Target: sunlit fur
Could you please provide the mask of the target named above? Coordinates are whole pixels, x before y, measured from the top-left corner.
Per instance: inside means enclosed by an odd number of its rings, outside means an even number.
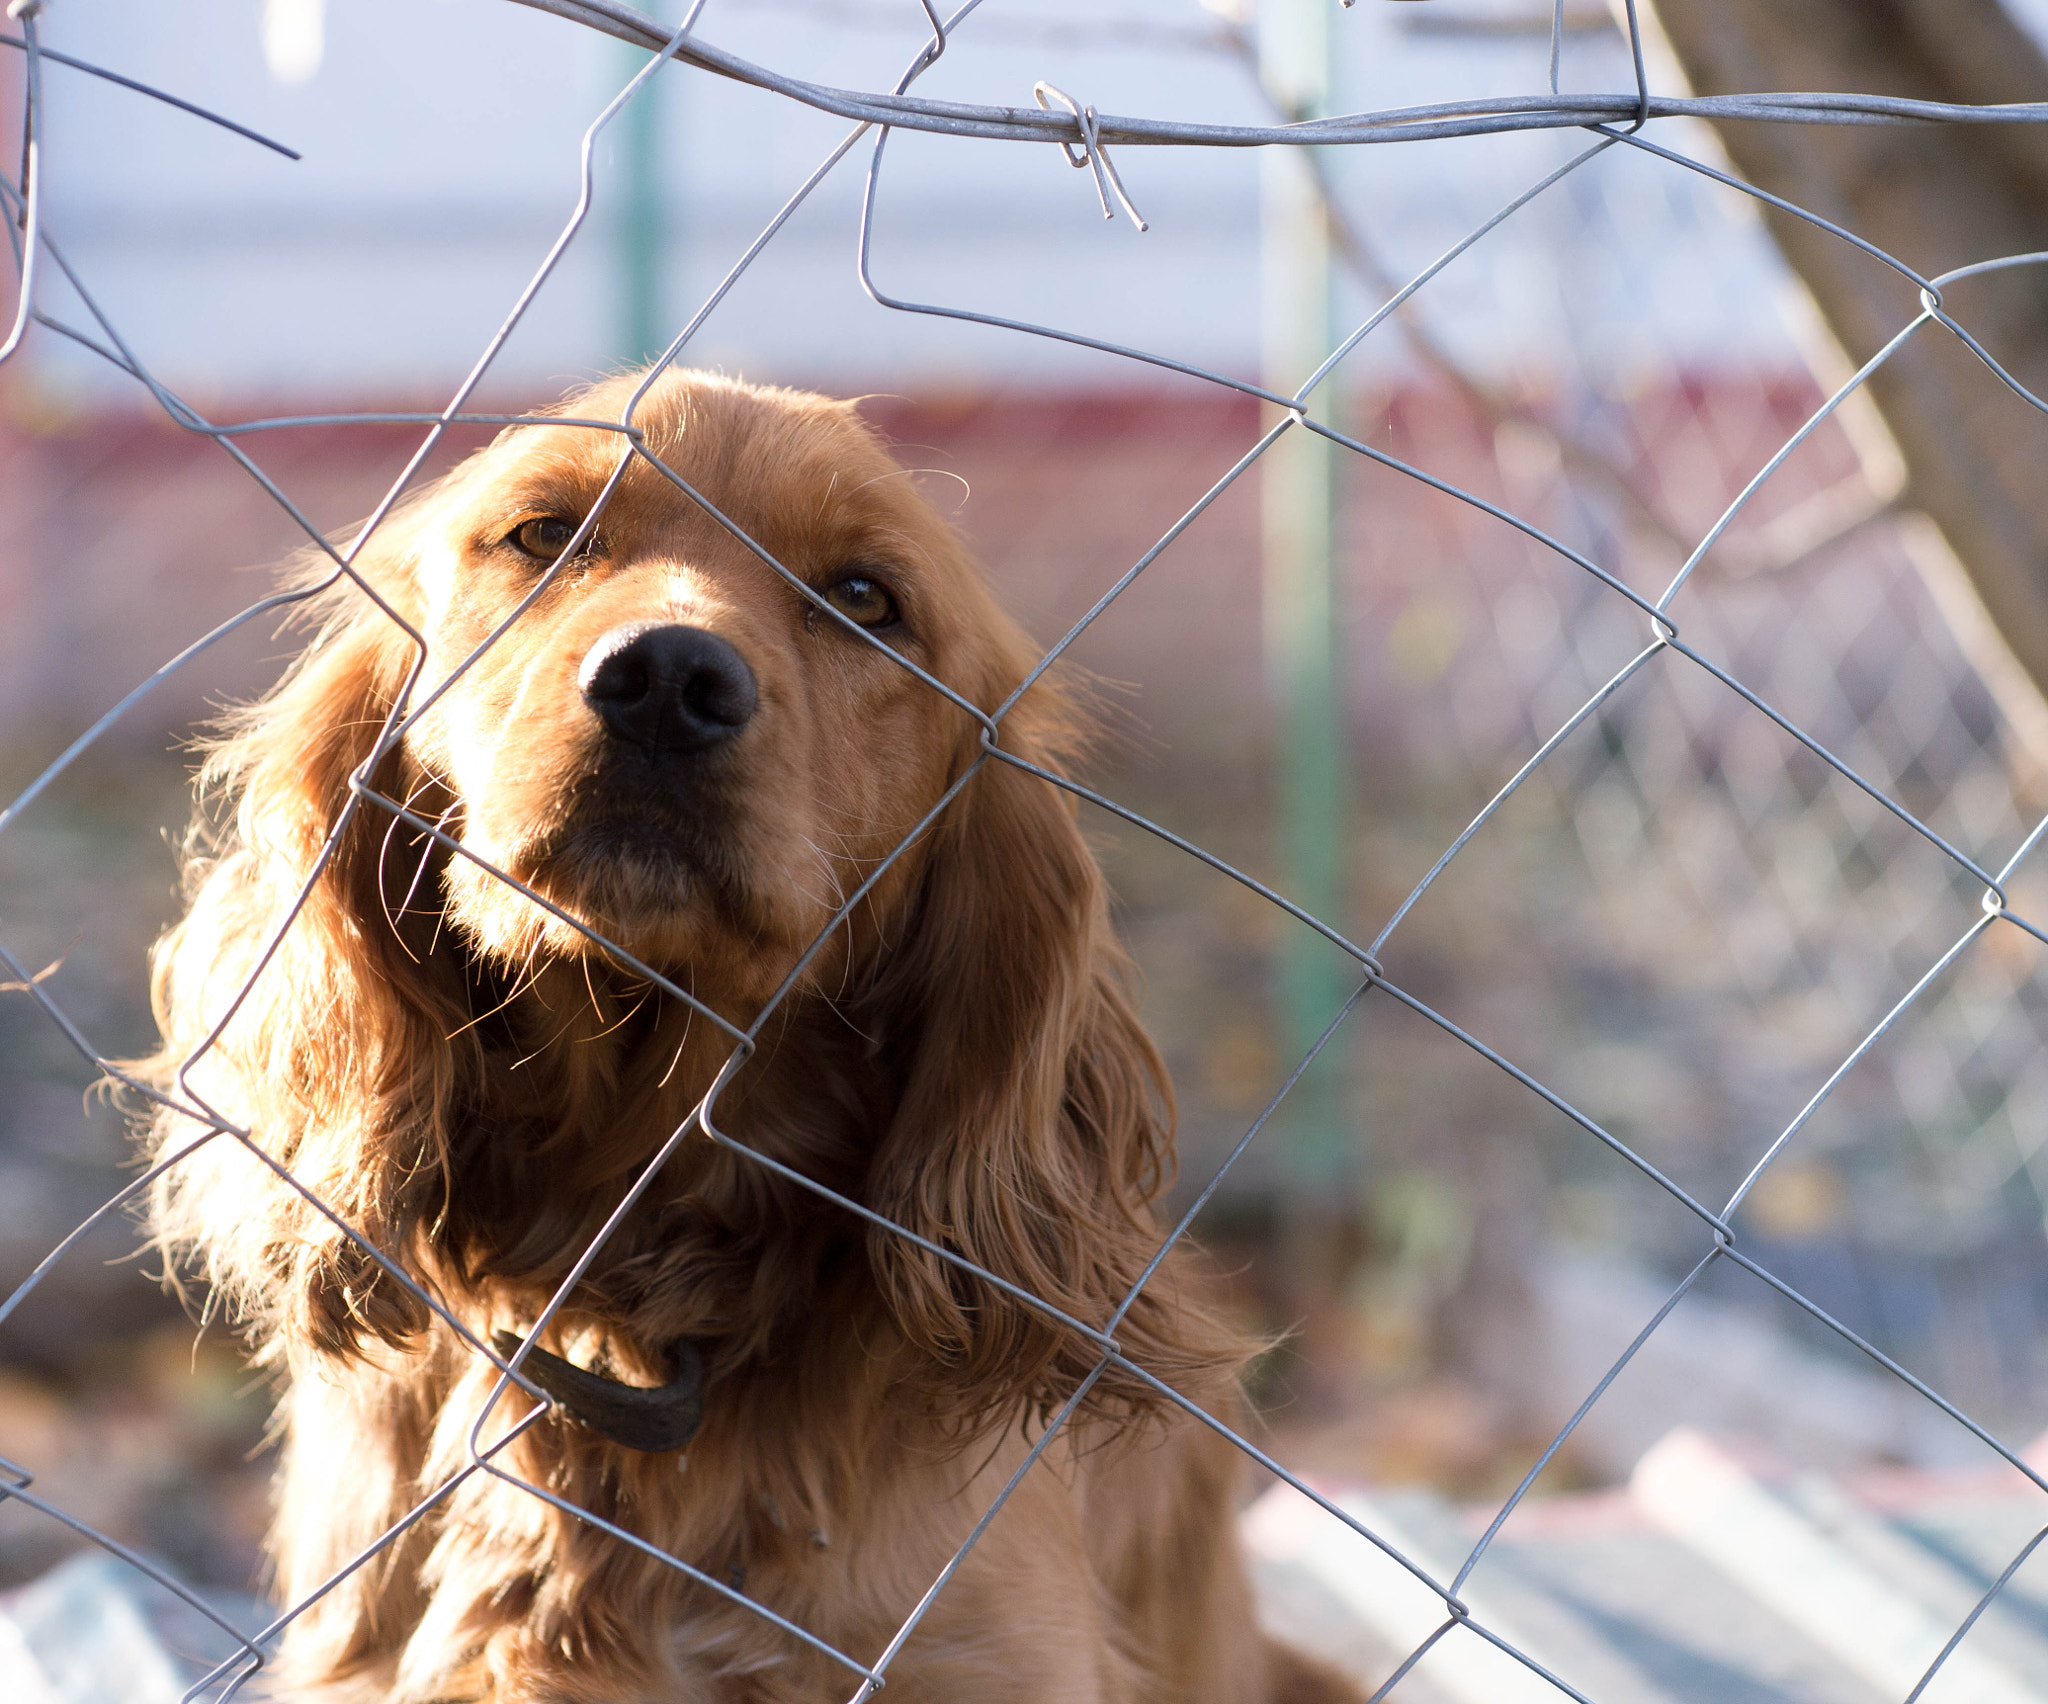
[[[852,1695],[855,1675],[666,1564],[489,1473],[473,1472],[363,1568],[314,1594],[469,1461],[471,1429],[496,1372],[342,1232],[339,1219],[429,1289],[474,1333],[529,1326],[641,1169],[710,1088],[730,1038],[540,907],[373,804],[359,806],[295,918],[292,908],[418,655],[399,624],[346,581],[319,600],[311,643],[275,691],[237,714],[208,759],[185,917],[158,947],[159,1083],[224,1020],[187,1082],[333,1214],[283,1183],[234,1136],[214,1137],[165,1177],[152,1200],[158,1237],[240,1323],[282,1388],[283,1469],[272,1543],[279,1600],[296,1606],[282,1667],[304,1695],[368,1701],[831,1701]],[[678,488],[641,463],[622,480],[587,557],[567,566],[368,777],[371,784],[744,1027],[838,908],[977,757],[976,721],[804,598]],[[551,1415],[503,1450],[493,1465],[635,1533],[867,1663],[876,1660],[1051,1415],[1097,1367],[1098,1347],[1042,1314],[692,1131],[604,1249],[543,1341],[584,1364],[658,1383],[679,1339],[702,1345],[709,1374],[703,1430],[682,1454],[637,1454]],[[1095,1326],[1109,1318],[1160,1241],[1150,1205],[1171,1163],[1170,1088],[1134,1013],[1098,870],[1058,789],[988,762],[806,967],[715,1109],[722,1130]],[[1256,1633],[1234,1537],[1235,1451],[1113,1366],[997,1518],[889,1670],[889,1698],[947,1703],[1342,1699],[1348,1692]],[[795,574],[821,589],[855,565],[885,577],[904,613],[887,643],[979,707],[1000,704],[1035,658],[949,530],[846,404],[682,373],[662,378],[639,412],[651,448]],[[375,531],[359,571],[427,645],[413,705],[463,665],[544,572],[504,540],[528,516],[586,514],[621,445],[594,428],[514,427]],[[647,620],[711,628],[752,665],[760,708],[730,750],[671,791],[628,785],[576,675],[600,635]],[[1129,1357],[1229,1418],[1245,1346],[1215,1311],[1193,1258],[1173,1257],[1116,1328]],[[1041,764],[1070,757],[1082,721],[1054,687],[1037,685],[1002,723],[1003,746]],[[632,380],[574,397],[564,412],[616,419]],[[151,1131],[158,1156],[193,1140],[197,1125],[167,1113]],[[482,1430],[488,1445],[528,1406],[515,1391]]]

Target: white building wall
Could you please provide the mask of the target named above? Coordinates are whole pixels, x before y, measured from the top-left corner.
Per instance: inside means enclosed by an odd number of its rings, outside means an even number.
[[[48,226],[119,329],[165,381],[202,399],[430,397],[446,391],[481,348],[575,204],[580,133],[640,58],[623,45],[505,0],[325,0],[325,49],[310,80],[286,85],[265,68],[257,0],[55,0],[43,23],[46,43],[209,104],[302,150],[295,164],[191,118],[57,66],[48,70]],[[1152,231],[1100,218],[1091,182],[1049,147],[903,134],[890,143],[875,253],[876,278],[893,293],[1037,320],[1241,373],[1256,359],[1256,160],[1250,151],[1122,148],[1117,163]],[[1617,151],[1488,240],[1428,290],[1427,311],[1461,350],[1498,372],[1576,345],[1618,378],[1642,361],[1780,363],[1792,357],[1772,302],[1777,273],[1763,240],[1722,193]],[[857,388],[1118,385],[1144,377],[1116,359],[1012,334],[889,312],[867,300],[854,273],[854,237],[868,146],[859,146],[705,326],[691,358],[761,376]],[[1040,77],[1107,111],[1258,123],[1266,114],[1242,65],[1192,43],[1218,21],[1188,0],[988,0],[918,89],[933,96],[1022,104]],[[660,75],[670,216],[667,318],[677,327],[847,125],[774,96],[683,67]],[[1349,150],[1339,167],[1349,208],[1397,271],[1416,267],[1579,144],[1581,132],[1551,133]],[[1480,0],[1431,0],[1430,9],[1366,0],[1335,17],[1343,105],[1357,109],[1542,87],[1547,42],[1538,34],[1437,34],[1426,27],[1473,16]],[[848,86],[890,87],[923,36],[916,0],[710,0],[697,27],[706,39],[789,73]],[[582,236],[499,364],[499,394],[525,396],[599,369],[619,352],[612,146],[598,146],[599,201]],[[1618,36],[1579,32],[1568,43],[1566,87],[1627,87],[1629,62]],[[128,383],[46,335],[33,353],[40,384],[63,393]],[[1353,360],[1362,374],[1400,359],[1390,332]],[[1548,11],[1535,0],[1492,0],[1493,11]],[[53,287],[49,303],[82,320],[84,309]]]

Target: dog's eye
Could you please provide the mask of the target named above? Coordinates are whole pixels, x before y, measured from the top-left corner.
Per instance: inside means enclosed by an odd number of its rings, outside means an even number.
[[[824,590],[823,597],[834,609],[861,628],[878,630],[895,625],[901,618],[894,596],[880,582],[862,575],[851,575],[841,579]]]
[[[577,532],[577,523],[557,516],[546,515],[529,518],[516,527],[509,536],[510,541],[524,553],[534,558],[551,562],[558,558]]]

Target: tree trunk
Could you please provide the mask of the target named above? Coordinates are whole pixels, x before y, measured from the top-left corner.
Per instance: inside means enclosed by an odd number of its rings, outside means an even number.
[[[2048,249],[2048,127],[2034,124],[1838,126],[1727,122],[1715,129],[1739,176],[1872,242],[1924,276],[2004,255]],[[2048,418],[2011,392],[1943,326],[1927,325],[1870,381],[1870,392],[1907,463],[1905,505],[1925,512],[1960,561],[1986,617],[2039,693],[2048,693]],[[1650,0],[1672,54],[1696,93],[1852,91],[1975,104],[2048,101],[2048,60],[1995,0]],[[1766,206],[1768,227],[1846,354],[1859,366],[1920,311],[1918,289],[1891,268],[1837,236]],[[2031,390],[2048,397],[2048,268],[2022,268],[1960,282],[1942,292],[1948,311]]]

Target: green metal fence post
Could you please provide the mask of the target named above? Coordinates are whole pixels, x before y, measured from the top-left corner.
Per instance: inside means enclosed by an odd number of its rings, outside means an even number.
[[[1347,746],[1337,661],[1334,445],[1298,427],[1283,436],[1263,458],[1261,487],[1266,654],[1276,710],[1276,824],[1283,891],[1313,915],[1335,921],[1344,911]],[[1305,161],[1294,147],[1272,147],[1262,154],[1262,367],[1267,388],[1292,394],[1330,352],[1333,326],[1331,247],[1327,211]],[[1339,1042],[1335,1040],[1291,1095],[1285,1130],[1285,1185],[1294,1199],[1351,1211],[1356,1158],[1345,1115]],[[1261,74],[1276,100],[1298,118],[1329,112],[1332,0],[1262,0],[1257,23]],[[1333,950],[1298,927],[1289,928],[1279,968],[1280,1039],[1290,1061],[1306,1052],[1344,999],[1350,985]],[[1326,411],[1327,389],[1314,400]]]
[[[665,346],[662,275],[668,231],[663,162],[663,106],[666,86],[676,80],[672,69],[664,66],[616,116],[619,198],[615,237],[617,357],[634,364],[650,359]],[[643,50],[630,51],[630,69],[637,70],[648,58]]]

